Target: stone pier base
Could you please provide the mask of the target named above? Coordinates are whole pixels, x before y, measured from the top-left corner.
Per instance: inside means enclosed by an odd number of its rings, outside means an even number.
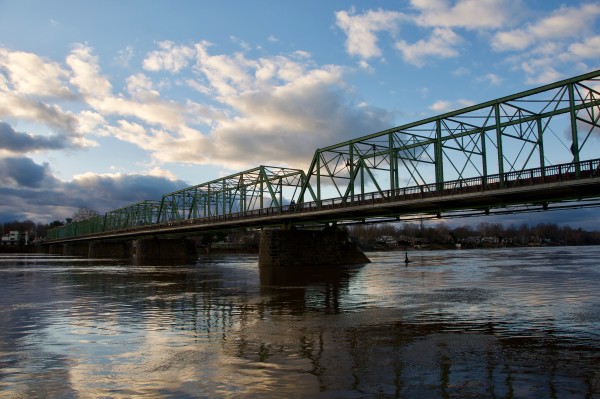
[[[305,230],[265,230],[261,232],[259,252],[259,266],[264,267],[313,266],[365,264],[371,262],[357,245],[350,239],[347,232],[333,228],[327,228],[321,231]]]
[[[89,258],[128,258],[131,256],[132,248],[132,241],[93,241],[89,243]]]
[[[63,255],[63,245],[61,244],[50,244],[48,247],[48,254],[53,255]]]
[[[37,244],[35,246],[35,253],[42,254],[49,254],[50,249],[49,246]]]
[[[146,265],[156,265],[186,263],[198,258],[197,257],[195,242],[187,239],[164,239],[151,238],[135,240],[134,245],[135,259],[137,264]]]
[[[89,252],[89,242],[72,242],[63,244],[63,256],[76,256],[87,257]]]

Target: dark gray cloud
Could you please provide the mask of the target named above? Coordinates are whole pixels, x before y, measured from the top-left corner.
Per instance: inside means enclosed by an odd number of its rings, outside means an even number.
[[[15,131],[7,122],[0,122],[0,149],[5,149],[15,153],[25,154],[32,151],[43,150],[53,150],[66,148],[68,145],[68,140],[63,136],[56,135],[48,136],[39,136]]]
[[[6,158],[0,158],[0,182],[4,185],[9,187],[14,186],[30,188],[38,188],[44,185],[54,183],[54,179],[50,173],[49,168],[47,164],[39,165],[29,158],[25,157],[8,157]]]
[[[164,195],[190,185],[180,180],[175,181],[162,177],[136,174],[128,175],[85,175],[68,182],[63,182],[52,175],[50,166],[46,164],[41,165],[26,157],[0,158],[0,222],[29,219],[35,222],[49,222],[55,220],[63,220],[71,216],[81,207],[93,209],[102,214],[143,200],[160,200]]]
[[[136,174],[111,176],[103,175],[86,175],[70,182],[65,185],[65,189],[69,197],[76,198],[82,203],[73,206],[83,206],[105,212],[144,200],[160,200],[163,194],[169,193],[190,185],[182,181],[173,181],[163,177]]]

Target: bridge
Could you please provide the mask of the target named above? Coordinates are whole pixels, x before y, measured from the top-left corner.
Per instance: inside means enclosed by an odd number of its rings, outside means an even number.
[[[247,228],[279,228],[284,231],[332,224],[396,221],[427,217],[435,218],[595,206],[600,204],[600,70],[484,103],[365,136],[317,150],[307,171],[283,167],[261,166],[164,195],[161,200],[147,200],[108,212],[104,215],[72,223],[49,231],[46,244],[64,244],[178,235],[190,235],[219,230]]]

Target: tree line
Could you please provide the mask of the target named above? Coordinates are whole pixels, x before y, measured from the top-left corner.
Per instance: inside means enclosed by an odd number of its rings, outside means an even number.
[[[2,235],[7,234],[11,231],[18,231],[27,234],[29,238],[29,242],[33,242],[37,239],[42,239],[46,237],[48,230],[57,227],[74,222],[84,220],[98,215],[98,212],[92,209],[86,208],[79,208],[73,215],[71,218],[66,218],[64,221],[56,220],[49,223],[36,223],[30,220],[19,221],[15,220],[2,223]]]
[[[465,224],[457,227],[452,227],[444,223],[431,223],[427,225],[423,223],[395,223],[361,224],[348,227],[351,236],[358,241],[361,246],[366,247],[374,245],[380,237],[390,237],[401,244],[410,245],[418,244],[439,245],[444,246],[458,244],[469,246],[474,246],[486,244],[509,245],[528,245],[533,244],[556,245],[600,245],[600,231],[589,231],[568,226],[561,226],[551,223],[542,223],[530,226],[524,223],[518,226],[513,224],[506,226],[499,223],[480,223],[476,225]],[[56,220],[49,223],[36,223],[30,220],[6,222],[2,223],[3,234],[7,234],[11,231],[18,231],[28,234],[29,242],[45,238],[48,230],[55,227],[97,216],[98,212],[92,209],[84,208],[79,208],[72,216],[64,221]]]
[[[426,226],[422,223],[390,223],[388,224],[375,224],[355,225],[349,228],[350,234],[364,247],[374,246],[382,242],[381,237],[390,237],[401,245],[429,245],[452,246],[456,244],[460,244],[467,247],[493,245],[501,246],[552,245],[600,245],[600,231],[589,231],[568,226],[561,226],[551,223],[542,223],[532,226],[525,224],[517,225],[511,224],[506,226],[498,223],[480,223],[476,225],[462,225],[454,228],[444,223],[437,223]]]

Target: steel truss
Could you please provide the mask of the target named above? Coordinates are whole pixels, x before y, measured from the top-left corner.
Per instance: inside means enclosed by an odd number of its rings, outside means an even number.
[[[570,162],[596,158],[598,153],[597,137],[600,133],[600,70],[584,75],[502,98],[380,132],[317,150],[307,173],[308,183],[315,187],[318,201],[338,196],[344,201],[354,201],[357,195],[376,192],[382,195],[385,191],[423,184],[433,190],[444,182],[480,177],[485,181],[487,176]],[[299,193],[302,201],[306,190]]]
[[[162,223],[185,220],[191,220],[214,216],[245,213],[256,209],[271,208],[278,208],[297,197],[298,193],[304,188],[314,197],[314,193],[307,180],[305,172],[301,170],[261,165],[261,166],[218,179],[164,195],[160,204],[160,209],[157,220]]]
[[[161,202],[152,200],[145,200],[116,210],[114,210],[106,213],[103,220],[104,224],[103,227],[106,231],[113,230],[132,228],[140,226],[154,224],[158,222],[158,216]]]
[[[283,212],[284,205],[290,205],[294,200],[303,205],[298,207],[285,206],[287,212],[300,212],[310,205],[320,207],[325,199],[337,204],[352,205],[367,195],[390,200],[399,190],[416,187],[422,196],[436,195],[452,189],[463,190],[461,185],[471,178],[481,182],[482,190],[504,188],[507,183],[504,178],[498,179],[497,176],[512,176],[511,179],[518,181],[537,168],[543,173],[549,167],[562,164],[573,164],[575,177],[579,177],[581,162],[598,158],[598,141],[600,136],[600,70],[573,78],[316,150],[307,174],[303,170],[266,166],[261,166],[164,195],[160,201],[144,201],[48,231],[48,240],[223,216],[237,215],[240,217],[268,207],[275,212]]]

